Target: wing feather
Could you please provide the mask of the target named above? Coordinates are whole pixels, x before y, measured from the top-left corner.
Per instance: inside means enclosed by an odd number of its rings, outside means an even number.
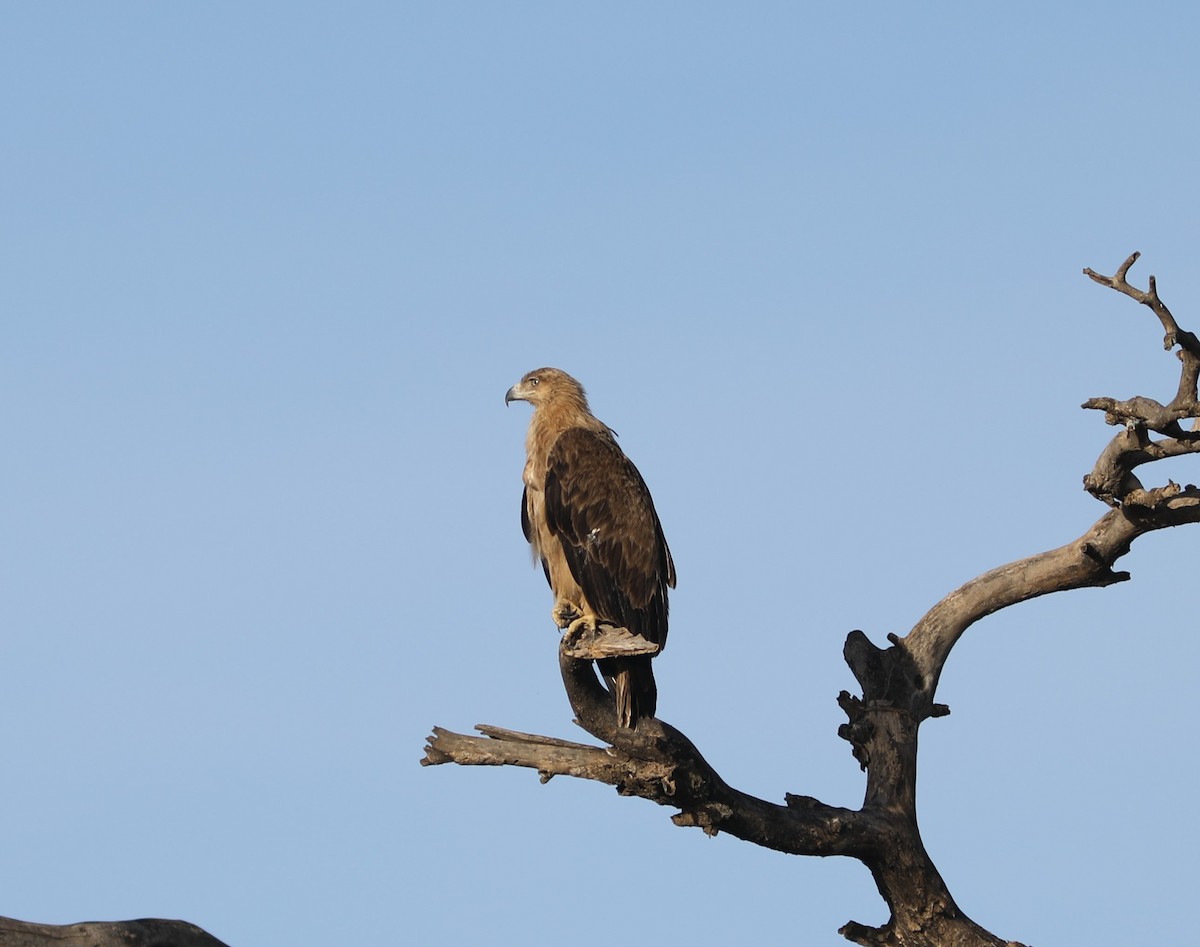
[[[601,618],[619,624],[661,645],[666,644],[668,611],[667,588],[675,585],[674,565],[649,491],[635,465],[627,458],[610,433],[572,427],[558,438],[550,452],[545,489],[545,513],[550,531],[560,539],[572,574],[592,607]]]
[[[534,537],[532,525],[529,514],[528,501],[528,488],[527,486],[522,490],[521,503],[521,512],[520,516],[522,531],[527,542],[534,543]]]

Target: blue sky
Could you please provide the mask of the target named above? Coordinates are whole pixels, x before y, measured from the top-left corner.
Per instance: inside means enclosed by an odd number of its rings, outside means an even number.
[[[982,570],[1077,538],[1104,510],[1079,487],[1111,431],[1078,404],[1095,395],[1171,397],[1178,378],[1151,314],[1080,275],[1086,265],[1109,273],[1134,249],[1184,327],[1200,325],[1196,104],[1200,14],[1183,4],[720,4],[7,4],[0,44],[4,115],[0,411],[7,448],[0,476],[1,739],[9,766],[0,832],[0,914],[48,922],[144,916],[187,917],[231,944],[504,943],[571,923],[577,945],[608,944],[615,919],[658,941],[837,944],[840,924],[887,917],[868,873],[855,862],[791,858],[671,825],[668,811],[597,785],[512,771],[417,766],[428,729],[491,724],[579,739],[558,681],[548,589],[530,563],[517,521],[526,406],[503,407],[503,392],[528,369],[552,363],[577,375],[651,486],[679,569],[670,647],[657,664],[661,716],[687,733],[732,784],[775,801],[788,791],[857,806],[864,778],[837,733],[837,692],[854,684],[839,654],[847,631],[904,633],[937,599]],[[1197,776],[1188,746],[1198,652],[1192,595],[1198,530],[1143,538],[1124,562],[1134,582],[1031,602],[981,622],[954,650],[938,695],[954,712],[923,727],[919,794],[924,839],[962,909],[998,934],[1034,944],[1170,942],[1194,898],[1195,827],[1177,808]]]

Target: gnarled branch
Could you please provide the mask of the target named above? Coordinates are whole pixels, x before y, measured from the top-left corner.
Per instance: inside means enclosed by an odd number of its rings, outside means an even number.
[[[451,762],[467,765],[515,765],[537,770],[544,782],[557,775],[588,778],[614,786],[621,794],[637,796],[680,811],[672,818],[677,825],[702,827],[711,836],[722,830],[753,843],[792,854],[855,854],[856,812],[817,803],[778,805],[738,791],[727,784],[686,736],[663,721],[647,717],[634,731],[616,727],[610,696],[597,679],[590,662],[571,658],[564,648],[560,648],[560,667],[577,722],[609,744],[605,747],[586,745],[484,725],[475,727],[483,736],[469,736],[437,728],[429,738],[423,766]]]
[[[1152,274],[1149,278],[1149,291],[1141,291],[1131,285],[1127,279],[1128,272],[1141,255],[1139,251],[1135,251],[1123,262],[1114,275],[1110,277],[1102,275],[1089,268],[1083,270],[1084,274],[1096,282],[1109,287],[1147,306],[1156,314],[1164,328],[1164,349],[1171,350],[1177,343],[1194,358],[1200,359],[1200,342],[1194,334],[1180,329],[1169,309],[1160,299],[1157,290],[1156,279]],[[1192,391],[1193,401],[1195,397],[1195,387]]]
[[[1159,297],[1154,276],[1149,277],[1149,291],[1139,290],[1128,283],[1127,274],[1140,255],[1135,252],[1128,257],[1112,277],[1103,276],[1090,269],[1083,270],[1088,277],[1152,308],[1165,330],[1164,347],[1169,350],[1178,344],[1181,369],[1176,394],[1167,406],[1145,396],[1121,400],[1106,397],[1090,399],[1083,404],[1084,409],[1104,410],[1106,423],[1124,425],[1125,429],[1113,438],[1099,457],[1093,469],[1084,479],[1085,489],[1114,508],[1130,502],[1142,509],[1156,507],[1164,500],[1180,495],[1173,483],[1146,491],[1133,472],[1135,468],[1156,460],[1200,452],[1200,421],[1193,421],[1192,431],[1185,431],[1179,422],[1187,418],[1200,419],[1198,384],[1200,377],[1200,342],[1194,334],[1179,327],[1174,317]],[[1161,440],[1151,439],[1150,431],[1163,435]],[[1195,487],[1190,487],[1182,492],[1195,494]]]

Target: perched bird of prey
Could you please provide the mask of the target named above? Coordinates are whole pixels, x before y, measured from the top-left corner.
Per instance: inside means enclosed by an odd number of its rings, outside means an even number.
[[[535,556],[540,560],[556,601],[552,613],[556,625],[574,635],[604,623],[625,628],[661,648],[665,645],[668,627],[668,589],[676,584],[674,566],[652,498],[638,470],[618,445],[614,432],[591,413],[582,384],[560,369],[542,368],[529,372],[507,392],[505,402],[528,401],[534,408],[527,435],[521,515],[522,528]],[[633,656],[603,658],[597,662],[614,698],[618,725],[628,728],[655,714],[657,693],[649,653]]]

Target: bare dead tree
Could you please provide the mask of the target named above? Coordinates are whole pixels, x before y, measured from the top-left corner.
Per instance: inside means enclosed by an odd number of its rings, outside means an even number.
[[[1200,421],[1185,432],[1180,421],[1198,418],[1197,381],[1200,376],[1200,344],[1194,334],[1181,330],[1158,294],[1153,275],[1147,292],[1132,287],[1126,275],[1140,255],[1134,252],[1111,277],[1085,269],[1086,276],[1149,307],[1163,324],[1165,349],[1175,348],[1182,365],[1177,394],[1166,406],[1147,397],[1090,399],[1081,407],[1103,411],[1107,423],[1121,427],[1084,479],[1084,488],[1111,508],[1081,536],[1059,547],[988,571],[947,594],[904,636],[888,635],[889,647],[879,648],[860,631],[850,631],[842,653],[862,690],[859,697],[842,690],[837,699],[848,719],[838,730],[866,774],[865,798],[860,809],[837,808],[807,796],[785,794],[783,804],[756,798],[730,786],[683,733],[664,722],[650,718],[633,731],[616,727],[612,702],[588,662],[559,649],[562,678],[578,724],[607,746],[588,745],[481,725],[482,736],[469,736],[434,727],[421,764],[510,765],[537,769],[543,782],[559,774],[613,784],[621,794],[638,796],[678,810],[672,818],[677,825],[699,827],[712,836],[722,831],[767,848],[798,855],[841,855],[859,859],[869,869],[892,916],[879,928],[850,921],[839,930],[848,941],[878,947],[1020,947],[988,932],[963,914],[922,843],[915,808],[918,729],[924,720],[950,712],[934,700],[942,670],[955,643],[978,620],[1008,606],[1054,592],[1111,585],[1131,577],[1112,568],[1143,533],[1200,521],[1200,489],[1172,483],[1146,488],[1133,470],[1160,459],[1200,452]]]

